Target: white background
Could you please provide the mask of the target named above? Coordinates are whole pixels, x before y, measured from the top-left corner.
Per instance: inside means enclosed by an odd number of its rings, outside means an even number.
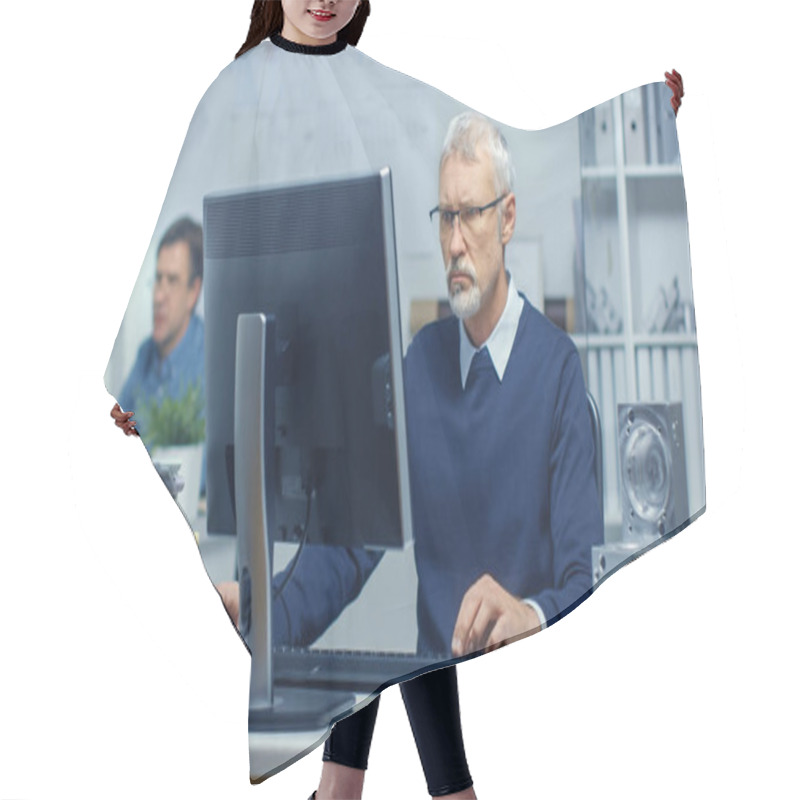
[[[798,571],[796,361],[798,280],[796,99],[790,90],[791,23],[776,0],[741,9],[734,3],[565,2],[377,0],[362,44],[368,54],[444,89],[471,105],[514,126],[548,127],[677,66],[685,76],[687,94],[678,121],[688,206],[704,409],[708,512],[689,529],[608,581],[592,599],[551,630],[459,669],[469,759],[480,798],[797,797],[798,670],[795,577]],[[194,541],[140,446],[112,426],[102,374],[194,107],[204,89],[232,56],[246,33],[250,0],[141,0],[127,3],[46,1],[4,4],[2,14],[2,347],[2,527],[0,535],[0,798],[307,797],[318,781],[319,753],[257,787],[249,786],[246,725],[249,660],[202,568]],[[397,690],[386,693],[376,733],[365,798],[425,797],[424,782]]]

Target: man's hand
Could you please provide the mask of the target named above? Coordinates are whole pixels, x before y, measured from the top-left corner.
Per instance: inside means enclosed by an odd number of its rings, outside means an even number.
[[[684,95],[682,76],[674,69],[670,72],[665,72],[666,84],[673,92],[673,96],[670,101],[675,115],[677,116],[678,110],[681,104],[681,99]]]
[[[234,625],[238,628],[239,620],[239,586],[238,582],[232,581],[227,581],[216,585],[216,588],[220,595],[226,611]]]
[[[121,429],[127,436],[134,435],[139,436],[139,432],[136,428],[136,421],[133,419],[134,411],[123,412],[119,403],[115,403],[110,413],[111,417],[115,420],[115,425]]]
[[[451,647],[454,656],[460,656],[484,648],[489,652],[500,647],[505,640],[521,634],[540,630],[542,622],[534,609],[508,592],[490,575],[485,574],[468,589],[463,598],[455,626]]]

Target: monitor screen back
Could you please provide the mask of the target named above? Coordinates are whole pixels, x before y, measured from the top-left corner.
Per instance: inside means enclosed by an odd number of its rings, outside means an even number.
[[[206,341],[207,472],[207,522],[209,533],[235,533],[233,447],[236,323],[239,314],[260,312],[275,319],[277,342],[271,371],[275,385],[265,389],[274,444],[265,451],[266,468],[274,488],[266,499],[272,540],[297,540],[306,528],[310,542],[352,546],[401,547],[411,540],[402,370],[402,355],[390,173],[386,171],[318,183],[302,183],[240,193],[206,196],[204,203],[204,282]]]

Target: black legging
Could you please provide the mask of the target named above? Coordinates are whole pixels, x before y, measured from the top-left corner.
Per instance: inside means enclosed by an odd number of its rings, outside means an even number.
[[[423,768],[430,795],[435,797],[461,791],[473,785],[466,759],[461,728],[456,670],[453,666],[430,672],[401,684],[401,690]],[[323,760],[366,771],[369,752],[380,700],[379,695],[367,706],[336,724],[324,747]]]

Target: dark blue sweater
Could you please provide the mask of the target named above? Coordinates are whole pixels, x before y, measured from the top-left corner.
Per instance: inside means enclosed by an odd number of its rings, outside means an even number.
[[[591,545],[602,543],[602,523],[593,470],[593,443],[579,356],[572,342],[526,301],[502,384],[488,358],[462,387],[459,360],[459,328],[454,317],[427,327],[413,341],[406,358],[407,402],[416,562],[419,579],[418,599],[419,647],[424,652],[448,653],[463,594],[485,572],[516,596],[536,600],[550,624],[587,596],[591,588]]]
[[[460,379],[458,321],[453,317],[420,330],[409,348],[405,363],[406,404],[418,591],[419,652],[449,653],[453,629],[463,594],[478,577],[488,572],[511,593],[537,601],[551,624],[586,597],[591,589],[591,546],[602,542],[602,523],[593,472],[593,444],[579,356],[572,342],[526,301],[502,384],[487,361],[488,375],[471,375],[465,390]],[[307,547],[293,577],[276,605],[274,623],[275,642],[311,643],[355,596],[380,559],[379,554],[341,548]]]

